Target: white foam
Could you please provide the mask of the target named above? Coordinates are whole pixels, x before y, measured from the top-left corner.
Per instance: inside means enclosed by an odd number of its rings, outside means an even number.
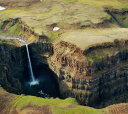
[[[54,26],[53,31],[57,31],[61,28],[58,27],[55,27]]]
[[[0,6],[0,11],[5,10],[7,8]]]
[[[49,99],[50,97],[51,96],[45,93],[41,90],[42,91],[37,92],[39,93],[45,96],[44,97],[44,98]]]
[[[39,85],[39,81],[36,80],[34,81],[29,82],[30,86],[37,85]]]

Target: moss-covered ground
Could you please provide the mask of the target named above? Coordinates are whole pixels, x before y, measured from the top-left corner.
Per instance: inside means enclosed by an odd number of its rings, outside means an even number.
[[[127,0],[57,0],[55,1],[68,2],[73,2],[83,4],[87,4],[97,6],[112,6],[120,8],[124,7],[122,8],[128,8],[128,4]]]
[[[82,49],[82,50],[86,50],[89,46],[90,47],[94,45],[101,44],[105,42],[113,42],[115,38],[116,39],[120,39],[119,40],[123,39],[127,39],[128,34],[127,29],[123,28],[110,28],[106,29],[93,29],[79,30],[71,31],[63,34],[60,38],[60,40],[61,40],[72,43],[76,45]]]
[[[111,17],[105,12],[103,7],[94,5],[91,5],[88,3],[86,3],[90,5],[80,4],[75,2],[66,2],[51,0],[47,0],[49,1],[43,0],[45,1],[39,2],[38,3],[25,7],[27,6],[20,8],[9,8],[3,11],[0,11],[0,25],[1,25],[3,21],[8,19],[9,18],[21,18],[21,20],[25,22],[34,32],[40,35],[44,34],[52,40],[50,41],[53,41],[58,38],[61,34],[67,31],[77,29],[94,25],[101,23],[107,20],[110,20]],[[60,31],[58,32],[54,32],[52,31],[54,26],[56,26],[60,27]],[[18,34],[18,31],[13,30],[15,31],[15,34]],[[11,33],[11,31],[16,28],[15,27],[10,30]]]
[[[4,95],[6,95],[4,99],[3,97],[3,103],[5,99],[6,101],[6,107],[3,108],[6,110],[8,108],[10,114],[13,114],[14,111],[16,111],[19,113],[23,112],[23,110],[26,111],[30,105],[31,109],[29,113],[33,110],[38,111],[38,107],[37,109],[34,108],[32,109],[33,106],[41,107],[45,106],[49,106],[49,110],[54,114],[97,114],[95,113],[100,114],[108,114],[108,110],[106,109],[95,109],[90,107],[84,106],[82,106],[78,105],[78,104],[74,98],[68,98],[64,100],[58,98],[54,99],[46,99],[38,97],[32,96],[19,95],[15,95],[10,93],[7,93],[0,85],[0,98]],[[2,111],[5,112],[3,111],[5,110],[0,110],[0,114]],[[11,98],[11,99],[8,98],[12,97]],[[2,103],[1,106],[2,108]]]
[[[2,11],[0,11],[0,26],[1,26],[3,21],[8,19],[9,18],[21,18],[21,20],[25,22],[34,32],[40,35],[46,35],[49,39],[49,41],[53,41],[52,42],[59,38],[63,33],[70,32],[71,30],[73,31],[77,29],[81,29],[89,27],[94,28],[97,26],[94,26],[100,24],[102,25],[102,26],[106,26],[107,25],[103,25],[101,23],[108,21],[109,22],[111,19],[110,15],[108,15],[105,11],[103,7],[107,7],[111,6],[119,10],[125,9],[126,10],[127,10],[128,4],[126,0],[43,0],[42,2],[40,1],[36,3],[29,6],[25,6],[20,8],[13,7],[15,8],[7,8],[6,10]],[[11,29],[5,34],[9,33],[13,34],[12,33],[20,35],[20,28],[18,24],[18,22],[15,26],[11,27]],[[113,28],[114,27],[119,27],[114,23],[108,23],[109,27]],[[56,26],[60,27],[60,31],[54,32],[53,31],[54,26]],[[127,27],[127,22],[123,22]],[[0,31],[1,34],[3,32],[1,31]],[[124,18],[126,17],[121,17]]]

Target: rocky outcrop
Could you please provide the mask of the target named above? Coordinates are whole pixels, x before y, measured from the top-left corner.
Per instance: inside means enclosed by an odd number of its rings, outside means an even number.
[[[51,62],[52,61],[51,63],[52,65],[56,65],[57,63],[57,67],[62,70],[56,71],[58,75],[59,77],[59,78],[63,79],[64,77],[64,79],[67,77],[60,75],[58,74],[64,73],[62,73],[64,69],[69,68],[71,69],[68,69],[71,74],[71,70],[73,74],[77,74],[75,73],[86,75],[87,73],[87,66],[88,62],[87,64],[85,57],[80,49],[81,48],[79,48],[72,44],[62,41],[58,44],[59,45],[54,46],[54,54],[51,58]]]
[[[48,66],[48,60],[47,60],[53,53],[53,45],[51,43],[39,41],[37,43],[33,43],[29,45],[29,48],[30,52],[33,65],[35,67],[39,66],[41,64],[47,64]]]
[[[21,84],[18,79],[19,78],[14,78],[12,74],[13,74],[10,67],[6,64],[0,64],[1,71],[0,72],[0,83],[4,89],[5,89],[9,92],[13,93],[20,94],[22,90],[21,89]]]
[[[22,49],[17,47],[17,46],[12,44],[8,44],[8,42],[6,42],[6,40],[4,40],[5,42],[4,43],[0,43],[0,70],[1,68],[0,73],[0,83],[7,91],[12,92],[18,94],[22,92],[21,84],[19,80],[22,80],[23,78],[23,73],[24,69],[23,65],[24,65],[22,53],[23,51]],[[9,41],[10,43],[12,42],[10,41]]]
[[[61,96],[62,98],[73,97],[77,99],[80,104],[85,105],[89,105],[98,108],[104,107],[118,102],[125,102],[126,98],[125,97],[121,99],[121,95],[128,91],[128,84],[127,86],[128,81],[127,68],[127,50],[120,51],[115,55],[110,56],[103,58],[97,62],[91,64],[91,67],[89,64],[86,58],[86,56],[81,49],[77,47],[77,46],[67,42],[61,41],[61,42],[55,45],[54,48],[54,53],[49,60],[49,64],[51,69],[58,75],[59,79],[60,90]],[[106,46],[106,44],[102,45],[99,46],[99,45],[94,48],[94,51],[95,50],[99,48],[105,49],[103,48],[119,47],[118,48],[125,42],[125,47],[127,45],[127,41],[126,41],[122,42],[122,40],[120,41],[116,40],[111,44]],[[107,102],[114,98],[117,97],[119,98],[117,100],[113,100],[113,102]]]

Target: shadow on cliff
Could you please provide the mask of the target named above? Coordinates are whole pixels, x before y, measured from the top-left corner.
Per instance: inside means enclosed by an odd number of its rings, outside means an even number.
[[[30,76],[28,62],[26,47],[24,46],[20,47],[14,46],[16,45],[5,44],[1,44],[0,47],[1,52],[0,53],[1,54],[0,59],[0,64],[4,64],[5,65],[1,65],[6,69],[4,70],[3,70],[2,74],[4,78],[0,78],[0,84],[9,92],[17,94],[22,94],[33,95],[43,97],[43,95],[39,94],[39,90],[40,92],[41,90],[45,93],[49,94],[51,98],[52,97],[59,97],[59,87],[57,78],[56,74],[52,71],[50,69],[48,65],[47,64],[47,57],[43,56],[42,57],[43,53],[52,53],[52,49],[51,44],[46,44],[39,43],[35,44],[32,44],[29,46],[32,65],[35,78],[39,80],[39,85],[35,86],[31,86],[27,83],[30,81]],[[8,68],[10,70],[5,70]],[[14,48],[9,48],[12,47]],[[4,48],[4,52],[3,50]]]
[[[49,69],[48,65],[42,64],[36,67],[33,67],[34,74],[35,78],[39,81],[39,85],[30,86],[29,84],[30,80],[30,76],[29,73],[25,75],[23,76],[25,76],[23,81],[22,82],[23,86],[24,84],[24,90],[25,94],[37,96],[41,97],[45,97],[41,94],[40,95],[40,91],[42,91],[47,94],[51,96],[49,97],[59,97],[59,86],[57,81],[55,77],[57,75]]]
[[[51,96],[49,97],[57,97],[61,96],[59,94],[59,87],[57,75],[49,68],[47,61],[48,57],[53,53],[53,49],[52,44],[48,43],[41,43],[37,42],[39,43],[34,43],[29,45],[29,49],[30,55],[33,71],[35,78],[39,81],[39,85],[31,86],[27,83],[31,80],[29,71],[28,62],[27,54],[25,51],[23,55],[24,55],[24,64],[25,62],[28,63],[24,65],[25,69],[24,70],[24,79],[22,81],[23,86],[24,84],[23,88],[26,95],[27,94],[43,97],[42,93],[41,95],[40,92],[41,91],[42,91],[47,94]],[[24,46],[23,48],[25,48]]]

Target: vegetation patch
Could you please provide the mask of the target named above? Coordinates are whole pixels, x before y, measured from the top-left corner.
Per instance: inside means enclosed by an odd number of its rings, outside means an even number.
[[[127,0],[65,0],[63,1],[72,2],[83,4],[87,4],[97,6],[116,6],[124,8],[128,8],[128,4]],[[63,0],[55,0],[58,1],[62,2]]]
[[[78,106],[78,105],[75,99],[71,98],[68,98],[64,100],[58,99],[59,98],[53,99],[47,99],[31,96],[26,96],[23,95],[19,96],[12,101],[11,106],[12,104],[12,110],[11,110],[12,112],[14,108],[15,108],[20,111],[24,107],[28,105],[44,106],[47,105],[51,107],[52,108],[52,112],[55,114],[61,114],[59,113],[70,114],[68,113],[73,114],[77,113],[81,114],[85,113],[90,114],[95,114],[97,112],[98,114],[102,114],[107,113],[107,110],[105,109],[95,109],[88,107],[82,106]]]

